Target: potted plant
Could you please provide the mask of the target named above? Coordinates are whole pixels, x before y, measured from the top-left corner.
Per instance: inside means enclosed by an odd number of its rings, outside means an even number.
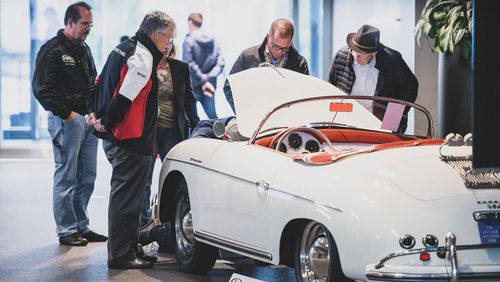
[[[432,51],[439,53],[437,107],[438,113],[438,136],[443,137],[450,133],[468,134],[472,129],[472,72],[471,68],[472,48],[472,0],[427,0],[420,18],[415,27],[415,35],[420,47],[421,36],[425,37]]]
[[[472,33],[472,4],[471,0],[427,0],[422,12],[422,14],[415,27],[415,34],[417,41],[420,47],[420,39],[424,34],[428,43],[432,50],[436,52],[453,53],[455,49],[455,46],[459,46],[466,61],[470,64],[472,49],[471,39]],[[432,48],[429,39],[434,40]]]

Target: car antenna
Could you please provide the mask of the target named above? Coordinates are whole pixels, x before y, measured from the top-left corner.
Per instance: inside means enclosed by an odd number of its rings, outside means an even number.
[[[282,78],[285,78],[285,76],[273,65],[267,62],[264,62],[260,63],[258,67],[270,67],[276,71]]]

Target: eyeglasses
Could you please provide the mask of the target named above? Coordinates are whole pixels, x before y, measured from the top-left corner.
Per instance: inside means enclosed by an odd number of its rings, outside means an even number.
[[[168,44],[172,44],[173,42],[173,37],[170,37],[163,33],[164,32],[159,31],[157,32],[164,36],[168,39],[169,39],[168,42]]]
[[[84,21],[86,22],[77,22],[80,24],[85,27],[93,27],[93,22],[89,21]]]
[[[284,53],[288,51],[290,47],[291,46],[287,47],[281,47],[275,44],[274,42],[270,41],[270,46],[273,50],[282,52]]]
[[[359,53],[353,50],[349,50],[350,53],[356,58],[363,59],[367,59],[371,58],[374,54],[375,53]]]

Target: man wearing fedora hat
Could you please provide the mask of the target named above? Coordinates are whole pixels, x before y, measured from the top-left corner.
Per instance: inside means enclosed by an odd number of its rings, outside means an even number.
[[[370,25],[363,25],[357,32],[348,34],[346,39],[347,45],[339,50],[334,57],[329,73],[329,82],[342,90],[348,94],[356,95],[379,96],[394,98],[411,102],[416,100],[418,88],[418,81],[403,59],[399,52],[388,47],[379,42],[380,34],[379,29]]]

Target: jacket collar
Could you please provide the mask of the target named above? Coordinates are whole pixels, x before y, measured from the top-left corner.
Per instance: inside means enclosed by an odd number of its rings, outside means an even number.
[[[158,49],[148,35],[142,32],[136,32],[135,36],[139,42],[145,46],[151,53],[153,56],[153,62],[155,67],[157,66],[161,59],[162,59],[163,55]]]
[[[298,55],[299,57],[298,51],[294,48],[293,43],[292,44],[289,48],[288,53],[288,58],[284,67],[289,69],[293,66],[299,62]],[[260,62],[265,62],[265,53],[267,41],[267,37],[265,37],[261,45],[258,49],[258,54]]]
[[[60,42],[68,49],[79,53],[83,52],[86,46],[87,45],[83,42],[74,43],[64,35],[64,29],[60,29],[59,31],[58,29],[57,37]]]

